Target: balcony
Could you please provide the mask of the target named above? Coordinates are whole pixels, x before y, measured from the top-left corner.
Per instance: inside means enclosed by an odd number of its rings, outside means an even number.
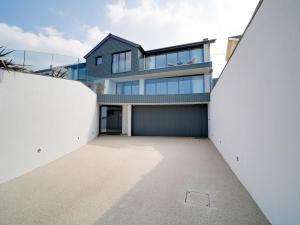
[[[103,95],[98,95],[98,103],[103,104],[121,104],[125,103],[136,104],[163,104],[184,103],[206,103],[210,101],[210,94],[208,93],[201,93],[197,94],[184,94],[162,95],[109,95],[111,94]]]

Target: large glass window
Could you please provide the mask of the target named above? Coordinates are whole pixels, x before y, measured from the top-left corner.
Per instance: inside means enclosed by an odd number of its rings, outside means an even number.
[[[148,79],[150,80],[146,80],[145,83],[145,91],[146,95],[155,95],[156,93],[156,80],[154,79]]]
[[[149,56],[151,57],[146,57],[145,66],[146,69],[154,69],[155,67],[155,56]]]
[[[126,52],[125,70],[126,72],[131,71],[131,52]]]
[[[202,75],[195,75],[197,76],[193,76],[177,77],[167,78],[151,79],[145,80],[145,94],[148,95],[154,95],[175,94],[183,94],[200,93],[204,93],[204,79]]]
[[[167,94],[167,79],[161,78],[163,79],[157,79],[156,82],[156,94],[159,95]]]
[[[177,64],[177,53],[178,52],[174,53],[167,54],[167,66],[169,67],[178,65]]]
[[[168,88],[168,94],[178,94],[178,78],[168,78],[167,86]]]
[[[203,76],[193,76],[192,79],[192,93],[204,93],[204,80]]]
[[[128,52],[124,52],[115,54],[113,54],[112,67],[112,72],[114,73],[118,73],[131,71],[131,53],[129,50]]]
[[[132,95],[138,95],[139,93],[139,81],[132,81]]]
[[[185,94],[192,93],[191,86],[191,77],[183,77],[179,78],[179,93],[181,94]]]
[[[196,63],[200,63],[203,62],[203,49],[199,48],[195,49],[194,49],[190,51],[191,58],[191,62],[192,64]]]
[[[144,66],[144,61],[142,57],[140,59],[140,64],[139,66],[140,70],[147,69],[145,70],[154,69],[169,67],[184,65],[194,64],[203,62],[203,48],[194,48],[192,49],[175,52],[171,52],[167,54],[163,54],[154,56],[147,56],[145,59],[145,69]]]
[[[157,55],[156,58],[156,68],[165,68],[166,66],[166,55]]]
[[[138,95],[139,93],[139,81],[130,81],[126,82],[121,82],[117,83],[116,90],[117,95]]]
[[[178,60],[177,64],[179,65],[183,65],[190,64],[189,61],[190,63],[190,56],[189,51],[180,51],[182,52],[178,52]]]

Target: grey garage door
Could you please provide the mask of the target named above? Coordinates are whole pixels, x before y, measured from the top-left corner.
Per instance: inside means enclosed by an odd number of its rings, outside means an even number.
[[[207,137],[208,133],[208,126],[207,105],[203,104],[204,105],[189,105],[155,106],[134,106],[132,112],[132,134],[138,136],[175,136],[198,137]]]

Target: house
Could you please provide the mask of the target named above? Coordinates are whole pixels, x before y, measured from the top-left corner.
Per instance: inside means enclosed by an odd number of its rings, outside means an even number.
[[[98,95],[98,102],[100,106],[100,133],[111,133],[132,135],[155,136],[181,136],[204,137],[208,137],[208,109],[207,105],[210,99],[210,93],[212,86],[212,63],[210,57],[210,44],[215,42],[215,40],[204,39],[198,42],[185,44],[145,51],[140,45],[111,34],[109,34],[85,56],[88,75],[104,81],[103,94]]]
[[[226,53],[225,60],[228,61],[235,49],[238,43],[242,36],[243,35],[238,35],[229,37],[228,38]]]

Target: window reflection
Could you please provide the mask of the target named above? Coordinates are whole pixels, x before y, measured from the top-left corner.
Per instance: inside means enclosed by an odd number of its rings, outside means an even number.
[[[153,95],[174,94],[185,94],[200,93],[204,93],[204,79],[202,75],[194,75],[196,76],[177,77],[167,78],[151,79],[145,80],[145,94],[148,95]]]
[[[138,95],[139,93],[139,81],[130,81],[128,82],[121,82],[117,83],[116,88],[116,94],[119,95]]]
[[[203,48],[195,48],[193,49],[176,52],[171,52],[167,54],[162,54],[154,56],[149,56],[145,57],[145,60],[140,54],[139,62],[139,66],[140,70],[147,69],[145,70],[163,68],[177,66],[195,64],[204,62],[203,52]]]
[[[127,51],[129,52],[125,52],[114,54],[113,53],[112,68],[112,72],[114,73],[118,73],[131,71],[131,51]]]

